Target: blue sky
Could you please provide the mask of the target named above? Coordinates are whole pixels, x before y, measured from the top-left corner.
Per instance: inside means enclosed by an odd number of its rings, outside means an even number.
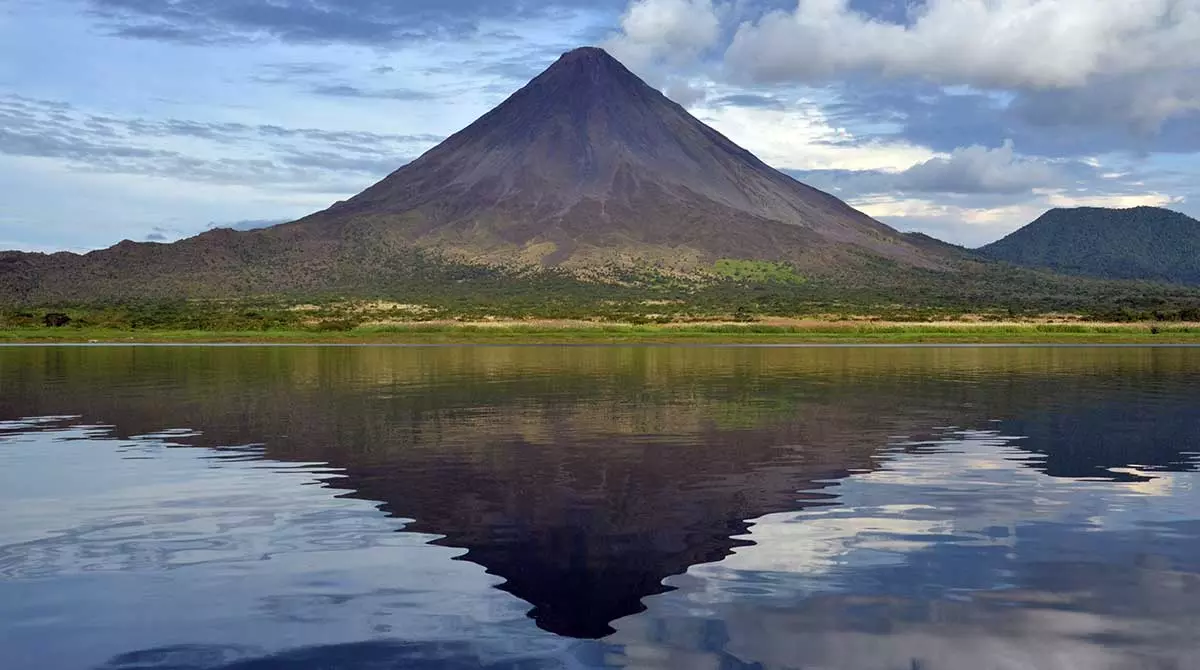
[[[599,43],[669,96],[771,164],[903,230],[918,230],[973,246],[1000,237],[1054,206],[1156,204],[1200,215],[1200,0],[799,0],[0,0],[0,247],[45,251],[100,249],[123,239],[171,241],[216,225],[248,227],[298,217],[360,191],[478,117],[571,47]]]

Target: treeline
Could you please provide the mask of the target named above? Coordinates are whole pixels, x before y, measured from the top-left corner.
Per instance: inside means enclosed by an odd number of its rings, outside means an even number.
[[[422,263],[394,282],[380,282],[365,300],[360,291],[299,293],[240,299],[128,299],[24,305],[0,305],[0,329],[61,327],[130,330],[230,331],[348,330],[379,323],[519,319],[571,319],[640,324],[721,320],[752,322],[766,317],[835,318],[866,317],[899,321],[932,321],[966,316],[994,321],[1058,313],[1074,314],[1093,321],[1200,321],[1200,289],[1151,283],[1101,281],[1063,276],[997,264],[968,264],[958,272],[921,271],[883,263],[818,277],[805,277],[786,264],[749,261],[721,261],[708,276],[682,277],[655,269],[604,268],[585,279],[560,270],[528,268],[516,270],[411,259]]]

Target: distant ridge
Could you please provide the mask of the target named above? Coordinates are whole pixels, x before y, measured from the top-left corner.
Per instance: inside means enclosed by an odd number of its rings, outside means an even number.
[[[1035,221],[1004,238],[977,250],[984,257],[1030,267],[1046,268],[1059,272],[1109,279],[1144,280],[1200,285],[1200,222],[1179,212],[1155,207],[1138,207],[1127,209],[1083,208],[1050,210]]]

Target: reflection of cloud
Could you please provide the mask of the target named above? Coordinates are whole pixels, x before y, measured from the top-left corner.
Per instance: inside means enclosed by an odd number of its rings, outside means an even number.
[[[754,542],[720,563],[697,566],[667,582],[680,590],[648,599],[648,613],[619,621],[613,641],[624,645],[634,668],[638,659],[687,657],[690,668],[755,662],[765,668],[829,667],[883,670],[912,667],[926,670],[991,669],[1200,668],[1192,627],[1200,612],[1191,592],[1200,579],[1167,557],[1195,556],[1196,539],[1185,532],[1170,533],[1170,523],[1193,518],[1200,503],[1189,473],[1132,472],[1151,481],[1107,481],[1052,478],[1028,466],[1041,458],[1012,447],[1012,439],[992,432],[964,432],[933,443],[899,443],[876,471],[851,475],[835,489],[840,505],[757,518],[746,538]]]
[[[463,626],[486,631],[471,639],[482,658],[461,661],[475,668],[514,654],[552,654],[566,645],[539,632],[525,616],[528,605],[494,587],[500,580],[471,562],[455,560],[463,550],[429,544],[434,536],[395,531],[405,523],[375,508],[377,503],[338,496],[336,472],[320,463],[283,463],[221,450],[169,446],[172,440],[190,435],[183,429],[119,440],[108,427],[69,426],[77,421],[67,418],[0,423],[0,453],[19,455],[23,481],[6,483],[0,538],[0,584],[37,584],[22,591],[30,598],[0,598],[0,634],[8,667],[97,667],[112,658],[110,667],[219,667],[227,661],[235,668],[310,662],[320,667],[355,667],[364,657],[320,646],[354,643],[393,633],[408,642],[436,641],[429,653],[461,641]],[[368,656],[372,663],[415,667],[408,655]],[[246,666],[203,644],[215,641],[245,660]],[[299,645],[315,645],[278,658],[250,660]],[[180,634],[197,647],[170,647]],[[32,606],[55,614],[30,618]]]
[[[953,525],[949,521],[911,518],[919,513],[920,506],[885,505],[875,508],[837,507],[808,511],[798,515],[793,513],[776,514],[758,519],[746,539],[751,539],[756,544],[734,549],[734,554],[719,564],[701,570],[718,570],[727,575],[741,570],[811,573],[826,572],[858,552],[858,558],[872,564],[903,562],[903,553],[929,547],[932,538],[948,533]]]

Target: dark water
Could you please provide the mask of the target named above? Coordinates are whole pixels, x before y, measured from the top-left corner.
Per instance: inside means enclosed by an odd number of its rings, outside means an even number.
[[[0,347],[0,668],[23,669],[500,668],[680,668],[1015,669],[1200,668],[1200,349],[993,348],[862,349],[485,347],[419,348]]]

